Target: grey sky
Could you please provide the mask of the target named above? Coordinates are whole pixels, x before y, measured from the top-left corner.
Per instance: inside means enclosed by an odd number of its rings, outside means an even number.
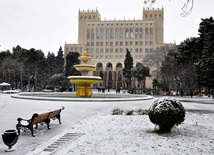
[[[101,15],[102,20],[114,20],[114,18],[122,20],[124,19],[142,19],[143,0],[0,0],[0,52],[7,49],[12,50],[13,47],[19,45],[24,48],[28,49],[30,48],[41,49],[46,54],[49,52],[57,53],[60,46],[64,47],[65,41],[68,43],[77,43],[78,31],[78,12],[79,10],[97,9]],[[194,37],[198,36],[199,23],[201,22],[201,18],[208,18],[214,15],[214,0],[195,0],[193,11],[189,16],[185,17],[180,16],[182,6],[185,0],[158,0],[153,6],[154,7],[164,8],[165,17],[164,20],[164,41],[168,43],[176,41],[177,44],[189,37]]]

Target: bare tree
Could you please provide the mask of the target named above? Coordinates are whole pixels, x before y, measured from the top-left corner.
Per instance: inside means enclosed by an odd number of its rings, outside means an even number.
[[[194,0],[186,0],[186,1],[183,5],[181,9],[182,13],[180,14],[182,17],[186,17],[187,16],[192,12],[194,3]],[[149,7],[150,7],[158,0],[144,0],[144,4],[148,6]]]

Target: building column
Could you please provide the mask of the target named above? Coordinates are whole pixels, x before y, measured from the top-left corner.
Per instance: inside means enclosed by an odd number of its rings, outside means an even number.
[[[114,69],[112,70],[113,74],[113,88],[116,89],[117,89],[116,86],[116,80],[117,82],[116,77],[116,69]]]
[[[106,88],[106,84],[107,76],[106,78],[107,74],[106,69],[103,69],[103,87]]]

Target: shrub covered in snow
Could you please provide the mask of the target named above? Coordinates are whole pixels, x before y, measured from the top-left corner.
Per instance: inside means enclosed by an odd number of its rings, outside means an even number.
[[[182,123],[184,121],[185,117],[185,110],[183,106],[178,100],[164,97],[155,101],[151,107],[150,106],[149,112],[148,114],[151,122],[159,126],[159,131],[164,132],[170,132],[174,125],[178,125]]]

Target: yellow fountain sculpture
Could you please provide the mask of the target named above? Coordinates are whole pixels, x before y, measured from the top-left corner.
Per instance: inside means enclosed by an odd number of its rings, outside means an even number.
[[[87,57],[87,53],[85,49],[84,54],[84,55],[79,57],[78,59],[83,62],[82,64],[74,66],[76,70],[80,71],[82,74],[82,76],[69,76],[68,79],[70,79],[70,82],[73,83],[77,84],[78,91],[77,89],[76,96],[79,97],[92,97],[93,95],[92,91],[91,90],[91,85],[94,84],[98,83],[101,78],[102,77],[96,76],[87,76],[88,72],[90,71],[94,71],[96,70],[94,65],[90,65],[86,63],[92,59],[91,57]]]

